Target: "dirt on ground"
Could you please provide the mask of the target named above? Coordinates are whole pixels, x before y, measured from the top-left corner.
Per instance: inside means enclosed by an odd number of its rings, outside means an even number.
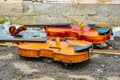
[[[65,68],[63,63],[55,61],[51,60],[53,59],[43,57],[37,58],[28,58],[22,57],[18,54],[17,47],[12,47],[0,46],[0,80],[120,80],[120,55],[106,54],[102,54],[92,53],[92,55],[90,59],[81,63],[74,64],[71,68],[67,69]],[[112,42],[111,40],[108,44],[108,47],[111,49],[115,49],[120,50],[120,38],[116,37]]]
[[[114,37],[114,40],[112,40],[109,42],[108,43],[109,47],[110,46],[115,50],[120,50],[120,37]]]

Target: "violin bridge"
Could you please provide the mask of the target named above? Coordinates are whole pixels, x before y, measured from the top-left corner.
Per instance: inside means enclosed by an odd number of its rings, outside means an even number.
[[[84,21],[83,21],[79,22],[80,29],[81,28],[85,27],[84,26]]]
[[[56,46],[60,48],[60,37],[56,37],[55,42],[56,42]]]

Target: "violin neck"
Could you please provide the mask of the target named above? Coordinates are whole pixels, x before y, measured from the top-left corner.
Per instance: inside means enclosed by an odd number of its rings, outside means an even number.
[[[12,39],[8,38],[0,38],[0,42],[38,42],[45,43],[47,40],[47,38],[45,37],[41,38],[30,38],[26,39],[28,38],[23,39],[19,38],[10,38]]]

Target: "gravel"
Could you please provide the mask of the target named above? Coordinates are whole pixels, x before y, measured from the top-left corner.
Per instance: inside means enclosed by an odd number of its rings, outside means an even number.
[[[74,64],[74,66],[70,69],[66,69],[63,64],[63,63],[58,62],[54,61],[52,61],[52,59],[47,58],[43,57],[37,58],[28,58],[22,57],[19,55],[18,54],[17,47],[0,47],[0,80],[109,80],[113,79],[116,80],[120,80],[120,55],[115,55],[101,54],[97,54],[93,53],[90,59],[90,60],[80,63]],[[8,58],[4,56],[9,56]],[[3,57],[5,58],[2,58]],[[49,61],[46,61],[47,60]]]

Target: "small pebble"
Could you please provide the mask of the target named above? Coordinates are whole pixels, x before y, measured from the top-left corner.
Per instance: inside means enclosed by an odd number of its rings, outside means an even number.
[[[118,56],[116,55],[113,57],[118,58]]]
[[[53,60],[49,58],[45,58],[44,61],[48,63],[52,63],[53,61]]]
[[[98,72],[101,73],[104,71],[101,69],[97,69]]]
[[[101,67],[104,68],[106,66],[103,64],[101,64]]]

